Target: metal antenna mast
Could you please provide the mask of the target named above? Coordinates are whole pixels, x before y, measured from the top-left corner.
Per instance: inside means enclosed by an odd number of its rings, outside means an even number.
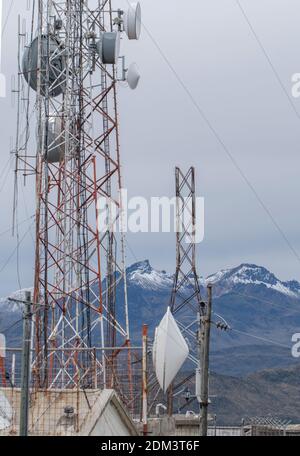
[[[125,237],[111,229],[122,217],[121,189],[122,185],[117,100],[117,91],[120,36],[125,29],[129,39],[138,39],[140,31],[140,4],[131,5],[127,14],[120,10],[113,10],[111,0],[39,0],[32,14],[31,40],[24,48],[23,61],[19,63],[18,99],[25,100],[27,116],[25,120],[18,109],[18,132],[16,146],[16,175],[36,175],[36,245],[34,289],[35,321],[33,376],[36,386],[40,388],[71,387],[87,387],[91,386],[92,366],[96,366],[98,386],[116,387],[122,393],[116,370],[119,352],[116,348],[130,346],[130,340],[125,262]],[[29,114],[31,105],[37,119],[37,153],[27,153],[33,146],[30,141]],[[132,68],[123,69],[122,80],[126,80],[131,88],[136,87],[139,76]],[[104,232],[99,229],[100,216],[109,218],[108,228]],[[91,349],[96,346],[102,347],[102,359],[95,358]],[[102,197],[106,202],[106,215],[100,214],[99,201]],[[121,300],[116,303],[116,287],[122,283]],[[25,34],[19,31],[19,55]],[[28,91],[28,86],[36,92],[36,100]],[[130,377],[130,359],[127,372]]]
[[[177,166],[175,171],[176,187],[176,218],[177,222],[176,237],[176,270],[170,305],[171,310],[181,330],[183,335],[189,342],[191,353],[190,357],[197,365],[199,357],[197,342],[197,333],[199,334],[200,317],[203,313],[203,303],[201,297],[200,285],[196,268],[196,204],[195,181],[195,170],[192,166],[185,175]],[[175,393],[174,385],[169,389],[168,398],[168,407],[170,416],[173,412],[173,397]],[[185,381],[180,382],[180,386],[184,385],[190,378]]]
[[[200,306],[201,298],[200,287],[196,267],[196,206],[195,183],[195,169],[191,167],[185,176],[180,169],[176,168],[175,172],[177,205],[176,210],[177,227],[176,240],[176,271],[171,300],[171,310],[174,315],[178,314],[188,305],[195,310],[195,303]],[[186,296],[186,289],[188,285],[191,291]]]

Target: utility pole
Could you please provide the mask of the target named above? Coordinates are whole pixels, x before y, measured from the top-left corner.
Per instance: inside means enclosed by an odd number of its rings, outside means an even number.
[[[30,374],[30,362],[31,340],[31,330],[32,324],[31,293],[26,291],[25,298],[25,307],[23,321],[23,338],[22,361],[21,386],[20,420],[20,436],[28,436],[28,427],[29,405]]]
[[[205,315],[202,319],[201,331],[204,337],[201,336],[202,341],[201,358],[201,382],[200,423],[200,436],[207,436],[208,428],[208,416],[209,394],[209,363],[210,341],[211,326],[212,304],[212,286],[210,283],[207,288],[208,292],[208,298],[207,307]]]
[[[5,367],[6,349],[6,339],[4,334],[0,334],[0,381],[2,381],[2,386],[5,387],[6,387],[6,371]]]
[[[142,368],[143,372],[142,399],[143,403],[142,410],[143,434],[144,436],[148,436],[148,367],[147,363],[148,349],[148,326],[144,324],[143,329],[143,358],[142,362],[143,366]]]

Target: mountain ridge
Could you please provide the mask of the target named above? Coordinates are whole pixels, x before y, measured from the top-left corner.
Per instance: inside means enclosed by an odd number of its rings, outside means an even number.
[[[300,331],[300,295],[298,291],[300,284],[296,281],[282,282],[266,268],[252,264],[244,263],[234,268],[223,270],[200,281],[202,294],[204,299],[208,282],[213,282],[213,299],[214,321],[218,321],[218,315],[222,316],[233,330],[225,333],[217,330],[213,325],[211,346],[212,356],[212,367],[216,372],[243,376],[267,367],[274,368],[292,364],[296,361],[291,357],[292,335]],[[133,345],[140,346],[143,323],[149,326],[149,337],[153,338],[155,329],[163,317],[169,304],[173,286],[174,275],[153,268],[148,259],[133,264],[127,268],[129,311],[131,326],[131,339]],[[9,302],[5,298],[0,301],[0,332],[14,324],[18,319],[21,323],[7,332],[7,344],[13,347],[20,346],[22,330],[22,310],[20,305]],[[122,282],[120,282],[117,291],[117,303],[122,301]],[[15,298],[22,299],[24,290],[13,294]],[[97,347],[98,335],[93,342]]]
[[[205,296],[205,287],[209,282],[213,282],[213,299],[214,319],[221,314],[235,331],[221,332],[212,327],[211,359],[211,393],[214,397],[210,411],[217,414],[219,424],[238,424],[245,415],[245,411],[252,416],[261,413],[276,413],[277,408],[282,409],[282,417],[291,419],[295,422],[299,421],[300,396],[298,392],[299,360],[292,358],[290,347],[292,335],[300,330],[300,283],[294,280],[282,281],[266,268],[248,263],[244,263],[236,267],[220,271],[200,280],[202,292]],[[173,274],[153,268],[148,259],[133,264],[127,268],[128,291],[132,338],[132,344],[140,346],[143,323],[148,324],[150,340],[153,336],[155,328],[163,316],[170,301],[174,278]],[[7,346],[14,347],[21,347],[22,325],[21,305],[13,304],[4,298],[0,300],[0,331],[11,327],[7,333]],[[23,299],[26,289],[12,293],[14,299]],[[120,297],[122,283],[118,286]],[[15,325],[17,319],[19,324]]]
[[[282,281],[266,268],[255,264],[247,263],[243,263],[233,268],[223,269],[211,275],[204,279],[199,279],[202,288],[210,283],[215,286],[216,292],[215,296],[219,297],[224,294],[233,287],[243,285],[263,286],[274,291],[288,296],[292,298],[300,299],[300,282],[294,280],[286,281]],[[169,273],[164,270],[159,270],[152,267],[149,260],[144,260],[134,263],[126,268],[127,279],[130,284],[136,286],[140,286],[146,289],[153,289],[168,288],[172,287],[174,279],[174,274]],[[7,304],[8,298],[23,299],[25,291],[32,290],[29,288],[17,291],[14,291],[11,295],[4,298],[0,298],[0,308]],[[12,310],[19,310],[19,305],[11,305]]]
[[[279,279],[265,267],[249,263],[243,263],[238,266],[231,268],[221,270],[214,274],[209,275],[208,277],[200,282],[202,286],[206,285],[210,283],[218,287],[222,285],[226,291],[225,281],[232,285],[244,284],[245,285],[261,285],[278,292],[295,298],[300,299],[300,282],[295,280],[283,281]],[[155,282],[162,284],[165,282],[169,285],[174,279],[174,275],[170,274],[163,270],[161,271],[153,268],[148,260],[133,263],[127,270],[127,275],[129,280],[134,281],[138,279],[140,284],[145,285],[141,282],[144,280],[148,287],[150,284],[155,285]]]

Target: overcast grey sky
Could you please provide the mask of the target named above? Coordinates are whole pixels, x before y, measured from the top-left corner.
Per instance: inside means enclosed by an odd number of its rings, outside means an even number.
[[[184,170],[194,164],[197,174],[197,192],[206,199],[206,236],[198,251],[199,273],[204,275],[245,262],[251,262],[268,267],[282,279],[300,279],[300,262],[290,246],[300,255],[300,221],[299,216],[300,122],[235,0],[142,0],[144,28],[140,42],[122,43],[129,61],[137,61],[142,75],[140,86],[136,92],[119,87],[122,155],[124,180],[130,195],[155,196],[174,195],[174,167],[179,164]],[[287,92],[291,98],[291,76],[300,71],[300,0],[239,0]],[[11,107],[9,92],[8,97],[0,100],[0,133],[2,158],[0,168],[0,201],[1,207],[0,234],[11,225],[12,211],[13,172],[6,173],[5,166],[9,157],[10,139],[15,133],[15,110]],[[173,234],[128,235],[129,243],[138,259],[149,258],[154,267],[173,272],[175,257],[175,240]],[[16,67],[17,15],[25,12],[27,0],[19,0],[14,2],[3,37],[2,71],[6,76],[9,91],[11,77]],[[16,254],[3,270],[16,244],[9,233],[0,236],[1,253],[0,262],[0,296],[18,288]],[[20,255],[21,286],[30,286],[32,282],[33,258],[33,240],[29,233],[22,244]],[[28,214],[33,213],[34,196],[33,187],[24,190]],[[198,108],[202,111],[234,160],[236,166],[202,117]],[[12,0],[4,0],[4,18]],[[19,220],[27,218],[25,208],[20,208]],[[20,238],[28,229],[28,222],[20,227]],[[300,99],[292,100],[300,116]],[[282,231],[283,236],[270,218],[270,213]],[[128,264],[136,259],[128,251]],[[268,210],[269,215],[257,199],[257,194]],[[120,0],[116,5],[126,5],[126,0]],[[248,182],[241,175],[237,168],[241,169]]]

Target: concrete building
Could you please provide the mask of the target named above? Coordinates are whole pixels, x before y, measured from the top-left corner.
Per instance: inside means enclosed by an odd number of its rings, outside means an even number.
[[[149,436],[156,436],[160,437],[169,436],[189,436],[194,437],[200,435],[200,423],[199,416],[193,415],[173,415],[172,417],[166,416],[154,418],[150,418],[148,422],[148,430]],[[142,427],[140,427],[140,432],[142,432]]]
[[[46,392],[32,392],[31,397],[29,419],[29,435],[37,436],[137,436],[138,432],[135,425],[126,409],[117,395],[113,390],[53,390]],[[20,389],[5,388],[0,390],[0,436],[19,435]]]

